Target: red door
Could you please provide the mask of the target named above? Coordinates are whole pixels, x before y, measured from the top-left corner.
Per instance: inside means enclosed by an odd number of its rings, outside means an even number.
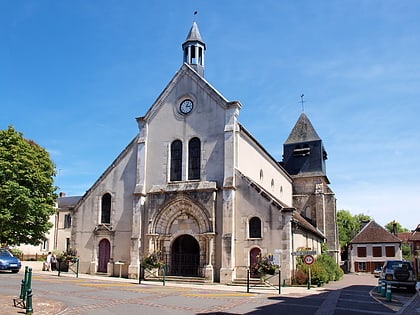
[[[97,272],[107,273],[107,265],[109,261],[110,257],[110,242],[106,239],[102,239],[99,243],[99,254],[98,261],[99,259]]]
[[[260,255],[261,251],[259,248],[252,248],[250,252],[250,266],[251,268],[257,261],[257,256]],[[250,276],[253,277],[260,277],[257,275],[253,274],[252,269],[252,267],[251,270]]]

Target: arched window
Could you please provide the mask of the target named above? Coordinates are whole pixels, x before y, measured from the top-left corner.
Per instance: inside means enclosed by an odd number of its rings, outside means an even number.
[[[261,238],[261,220],[257,217],[252,217],[249,221],[249,238]]]
[[[106,224],[110,224],[111,208],[111,195],[108,193],[107,193],[102,196],[101,209],[101,223]]]
[[[189,142],[188,151],[188,178],[189,180],[193,180],[200,179],[201,159],[201,143],[199,139],[195,137],[196,138],[192,138]]]
[[[176,140],[172,142],[171,147],[171,156],[170,175],[170,181],[178,181],[182,180],[182,143],[180,140]]]

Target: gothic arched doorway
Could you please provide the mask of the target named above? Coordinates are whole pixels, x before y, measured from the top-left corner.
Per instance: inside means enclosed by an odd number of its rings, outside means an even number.
[[[107,271],[107,265],[109,261],[110,257],[110,243],[107,239],[103,239],[99,242],[99,246],[98,265],[97,272],[101,272],[106,273]]]
[[[252,248],[250,252],[250,265],[251,269],[250,276],[253,277],[259,277],[259,275],[254,274],[252,271],[252,267],[257,261],[257,256],[260,255],[261,251],[259,248]]]
[[[169,274],[175,276],[187,276],[194,277],[199,276],[200,255],[200,251],[199,244],[195,238],[189,235],[182,235],[177,237],[173,243],[171,249],[171,264],[169,270]]]

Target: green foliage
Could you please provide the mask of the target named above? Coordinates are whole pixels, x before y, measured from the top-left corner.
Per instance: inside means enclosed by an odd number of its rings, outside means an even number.
[[[53,225],[49,221],[51,215],[55,213],[56,188],[53,184],[53,178],[56,174],[55,167],[51,160],[47,151],[39,146],[33,141],[24,139],[21,133],[15,131],[12,126],[5,130],[0,130],[0,244],[7,245],[15,245],[26,244],[37,245],[45,239],[45,235]]]
[[[403,226],[399,223],[395,221],[392,221],[388,223],[384,226],[390,233],[393,233],[394,231],[394,225],[395,223],[396,231],[394,232],[399,233],[406,232],[410,232],[410,230],[406,228],[402,227]]]
[[[337,223],[339,235],[340,247],[343,249],[347,248],[349,243],[356,235],[360,231],[362,223],[371,220],[370,216],[363,214],[353,215],[347,210],[338,210],[337,213]]]
[[[402,253],[403,259],[410,261],[411,261],[412,257],[411,259],[411,250],[410,246],[406,244],[402,244]]]
[[[161,268],[163,265],[163,263],[159,257],[160,256],[156,253],[151,253],[143,259],[142,264],[142,266],[146,269]]]
[[[257,260],[251,267],[251,272],[256,275],[263,276],[267,274],[273,275],[275,273],[276,267],[273,263],[271,259],[269,257],[261,255],[256,256]]]
[[[341,279],[344,273],[337,263],[327,254],[320,254],[316,259],[314,263],[310,266],[304,264],[301,258],[298,260],[298,264],[297,268],[299,272],[304,272],[308,278],[309,275],[309,268],[311,268],[311,283],[315,285],[320,286],[331,281],[336,281]],[[302,276],[299,278],[303,278]]]
[[[16,248],[10,248],[9,250],[12,254],[14,256],[20,258],[23,256],[23,252],[20,249]]]

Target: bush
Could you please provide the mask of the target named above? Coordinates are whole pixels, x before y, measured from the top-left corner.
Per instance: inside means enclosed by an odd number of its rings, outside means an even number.
[[[306,284],[308,281],[308,274],[304,271],[300,269],[299,269],[295,271],[294,278],[295,284],[300,285]]]
[[[266,256],[258,255],[257,258],[256,256],[257,260],[251,267],[251,273],[260,276],[264,276],[268,274],[270,275],[274,275],[275,273],[276,267],[273,263],[271,259],[270,258]]]
[[[163,266],[163,262],[160,260],[159,256],[155,253],[151,253],[143,259],[142,264],[146,270],[147,269],[160,268]]]
[[[320,286],[331,281],[336,281],[341,279],[343,275],[343,271],[333,259],[329,255],[324,253],[318,256],[315,261],[313,265],[311,265],[311,283],[315,285]],[[302,259],[299,259],[297,269],[300,271],[305,273],[308,279],[309,271],[309,265],[304,264]],[[295,277],[295,281],[298,282],[296,278]]]

